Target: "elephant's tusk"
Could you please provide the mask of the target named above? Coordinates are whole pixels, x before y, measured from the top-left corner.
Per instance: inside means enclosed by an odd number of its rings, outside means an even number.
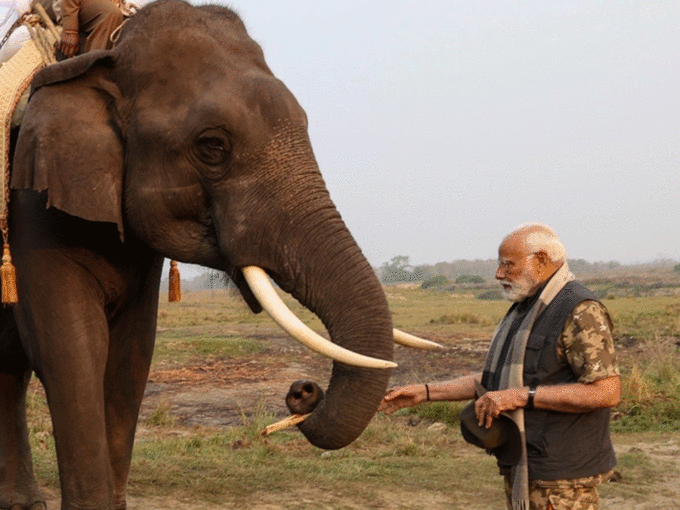
[[[394,342],[407,347],[429,350],[441,349],[445,348],[441,344],[406,333],[395,328],[393,331],[394,333]]]
[[[312,350],[339,362],[367,368],[393,368],[398,365],[390,361],[365,356],[343,348],[325,339],[313,331],[295,316],[280,298],[272,285],[268,276],[261,268],[254,266],[242,267],[243,274],[251,290],[262,306],[277,324],[295,339]]]

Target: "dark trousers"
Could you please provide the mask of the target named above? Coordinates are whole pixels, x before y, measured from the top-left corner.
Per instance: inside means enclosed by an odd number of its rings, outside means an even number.
[[[112,0],[82,0],[79,12],[79,22],[80,30],[88,34],[85,47],[85,52],[98,49],[110,49],[112,46],[111,35],[122,23],[124,19],[123,13],[118,5]]]

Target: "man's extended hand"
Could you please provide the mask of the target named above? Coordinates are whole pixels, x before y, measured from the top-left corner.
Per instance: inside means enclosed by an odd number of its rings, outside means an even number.
[[[65,30],[62,34],[61,39],[55,45],[55,49],[62,53],[66,58],[70,58],[76,55],[78,52],[80,44],[79,43],[79,36],[78,32],[69,30]]]
[[[400,388],[391,389],[383,399],[379,406],[378,411],[383,411],[387,414],[390,414],[404,407],[412,407],[422,402],[426,401],[426,392],[425,387],[422,383],[421,385],[398,387]]]

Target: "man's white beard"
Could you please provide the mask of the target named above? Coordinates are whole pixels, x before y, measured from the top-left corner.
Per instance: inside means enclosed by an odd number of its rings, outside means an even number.
[[[516,281],[512,282],[502,282],[503,287],[502,288],[503,297],[508,300],[514,302],[518,302],[522,301],[531,295],[530,293],[533,288],[537,286],[539,282],[537,278],[525,271],[523,274],[518,277]],[[509,284],[509,288],[504,286]]]

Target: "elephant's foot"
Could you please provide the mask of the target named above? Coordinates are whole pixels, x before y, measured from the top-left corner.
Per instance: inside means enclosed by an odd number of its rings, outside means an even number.
[[[0,509],[17,510],[46,510],[46,505],[44,496],[40,493],[36,485],[32,483],[22,484],[21,488],[15,488],[8,490],[6,484],[0,484]]]
[[[126,510],[126,507],[127,508],[125,495],[121,496],[116,496],[115,510]]]
[[[45,498],[40,492],[35,482],[26,482],[8,487],[8,483],[0,483],[0,509],[17,510],[46,510]]]
[[[10,507],[9,510],[46,510],[46,506],[45,502],[40,501],[36,502],[35,502],[28,506],[24,506],[19,504],[15,504]]]

